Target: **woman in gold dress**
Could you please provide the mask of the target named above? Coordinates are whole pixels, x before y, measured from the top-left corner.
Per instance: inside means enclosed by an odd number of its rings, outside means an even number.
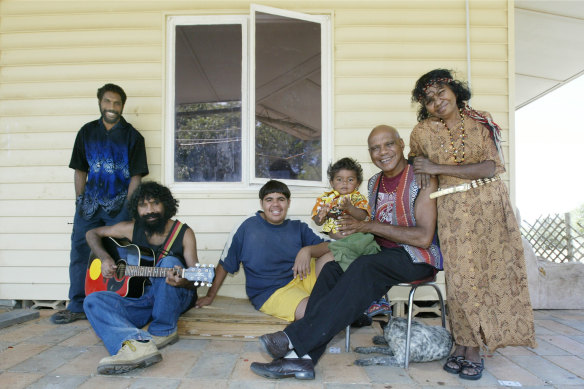
[[[500,142],[500,129],[486,112],[478,112],[468,106],[471,94],[466,84],[453,78],[450,70],[436,69],[419,78],[412,93],[412,100],[419,103],[418,122],[411,135],[410,146],[414,169],[422,186],[429,176],[438,176],[440,189],[452,188],[465,183],[468,189],[439,196],[437,200],[438,212],[438,233],[444,260],[450,326],[455,342],[455,349],[444,366],[445,370],[466,379],[481,379],[484,363],[479,350],[487,350],[491,353],[499,347],[521,345],[535,347],[533,316],[527,285],[525,262],[521,237],[505,184],[500,180],[499,175],[505,171]]]

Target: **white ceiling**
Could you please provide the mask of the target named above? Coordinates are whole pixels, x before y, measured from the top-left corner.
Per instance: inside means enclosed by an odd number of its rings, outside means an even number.
[[[516,0],[515,5],[516,95],[515,100],[516,110],[526,105],[570,81],[584,74],[584,0]]]

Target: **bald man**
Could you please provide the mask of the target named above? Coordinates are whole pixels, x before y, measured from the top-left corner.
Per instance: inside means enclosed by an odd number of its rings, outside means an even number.
[[[273,359],[270,363],[251,363],[251,370],[257,374],[269,378],[279,378],[294,377],[298,379],[315,379],[314,366],[322,355],[329,341],[339,332],[359,317],[373,300],[384,294],[392,286],[402,282],[409,282],[430,277],[442,268],[442,257],[435,240],[436,202],[428,196],[438,188],[435,177],[425,189],[418,188],[414,173],[404,156],[404,142],[395,128],[381,124],[373,129],[368,138],[368,147],[371,160],[381,171],[370,178],[368,186],[369,198],[373,216],[371,221],[359,221],[346,214],[340,220],[340,230],[345,236],[356,232],[373,233],[382,250],[377,254],[360,256],[344,272],[336,261],[329,262],[322,269],[310,297],[304,318],[289,325],[284,331],[263,335],[260,339],[263,346]]]

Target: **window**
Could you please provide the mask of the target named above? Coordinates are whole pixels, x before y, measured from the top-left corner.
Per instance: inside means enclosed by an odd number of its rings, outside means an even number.
[[[251,15],[238,16],[170,17],[168,25],[166,139],[166,180],[170,185],[192,189],[212,185],[244,188],[251,184],[262,183],[271,178],[276,178],[295,185],[323,185],[326,181],[330,127],[330,69],[328,16],[308,15],[253,5]]]

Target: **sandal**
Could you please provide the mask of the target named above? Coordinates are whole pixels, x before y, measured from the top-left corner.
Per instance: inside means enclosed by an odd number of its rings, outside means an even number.
[[[366,313],[367,316],[372,317],[379,315],[385,315],[390,313],[391,312],[391,308],[388,303],[383,297],[382,299],[381,299],[377,301],[373,301],[372,303],[367,310]]]
[[[455,374],[459,374],[462,368],[461,364],[464,360],[464,356],[460,355],[456,356],[452,355],[447,358],[446,362],[443,367],[443,369],[449,373]],[[449,366],[449,364],[455,365],[456,367]]]
[[[373,301],[365,312],[365,314],[371,317],[371,313],[372,313],[379,310],[380,306],[377,300]]]
[[[480,363],[467,360],[463,360],[461,364],[461,369],[459,375],[460,378],[468,380],[476,380],[481,379],[484,368],[484,359],[482,358]],[[474,369],[474,374],[463,373],[463,369],[471,370],[469,369]]]

